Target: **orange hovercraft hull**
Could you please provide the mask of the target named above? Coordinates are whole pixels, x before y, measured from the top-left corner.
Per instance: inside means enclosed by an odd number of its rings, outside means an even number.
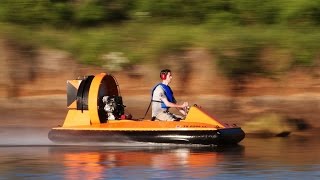
[[[163,121],[141,120],[124,118],[124,108],[121,97],[119,94],[118,85],[114,77],[110,74],[102,73],[97,75],[84,77],[83,79],[71,80],[67,82],[67,98],[69,110],[63,125],[59,127],[52,128],[47,136],[51,141],[59,143],[90,143],[95,142],[118,143],[147,143],[160,144],[158,143],[173,144],[204,145],[232,145],[237,144],[244,139],[245,135],[244,131],[240,127],[234,126],[230,126],[218,121],[198,106],[192,106],[184,120],[176,121]],[[111,97],[116,100],[114,104],[114,109],[112,114],[106,112],[106,102],[104,97]]]

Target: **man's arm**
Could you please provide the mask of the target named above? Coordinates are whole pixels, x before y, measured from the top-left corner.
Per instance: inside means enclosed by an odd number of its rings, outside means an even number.
[[[166,106],[169,107],[182,109],[188,106],[188,104],[189,103],[185,102],[184,103],[179,105],[179,104],[172,103],[167,100],[168,99],[163,97],[162,96],[161,101],[163,101]]]
[[[185,109],[188,107],[188,102],[185,102],[182,104],[181,105],[169,102],[166,98],[161,98],[161,99],[165,104],[167,107],[177,108],[182,115],[186,116],[187,114]]]

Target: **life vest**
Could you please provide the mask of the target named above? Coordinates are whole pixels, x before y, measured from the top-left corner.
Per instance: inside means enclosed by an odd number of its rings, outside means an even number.
[[[161,108],[165,108],[169,109],[171,107],[167,107],[164,102],[155,100],[153,100],[153,94],[156,88],[160,85],[162,88],[163,89],[168,101],[172,103],[176,103],[176,101],[173,95],[173,91],[171,90],[170,86],[166,85],[162,83],[157,84],[154,88],[153,88],[151,96],[152,100],[150,101],[154,102],[158,102],[161,103]]]

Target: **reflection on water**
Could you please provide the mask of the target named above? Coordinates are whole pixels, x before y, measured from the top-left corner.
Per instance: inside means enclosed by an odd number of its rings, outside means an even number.
[[[155,178],[172,179],[188,179],[251,178],[259,178],[272,179],[276,178],[291,179],[315,179],[320,178],[320,156],[318,152],[320,144],[316,139],[309,138],[303,138],[292,137],[288,138],[279,138],[263,139],[247,138],[239,146],[223,148],[203,147],[172,147],[168,146],[148,147],[119,147],[97,146],[66,146],[62,145],[44,146],[0,146],[0,159],[1,157],[0,170],[1,178],[10,179],[102,179],[110,178],[113,179],[151,179]]]
[[[188,178],[189,177],[200,178],[211,177],[218,173],[213,170],[207,171],[202,171],[206,168],[210,168],[216,165],[218,161],[223,161],[223,156],[218,153],[215,149],[209,148],[163,148],[159,147],[155,148],[136,148],[109,149],[94,147],[55,147],[50,149],[50,154],[57,159],[63,158],[63,166],[68,168],[64,171],[66,179],[77,179],[85,177],[85,179],[90,179],[114,177],[120,174],[122,178],[127,178],[134,177],[139,179],[152,178],[171,178],[176,176]],[[138,174],[135,171],[143,171]],[[243,148],[237,147],[238,151]],[[184,169],[182,173],[180,172],[181,168]]]

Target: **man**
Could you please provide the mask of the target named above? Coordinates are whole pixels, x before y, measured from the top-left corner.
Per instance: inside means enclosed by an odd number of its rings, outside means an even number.
[[[172,79],[172,75],[171,70],[167,69],[165,69],[160,72],[160,78],[162,79],[162,83],[160,83],[155,86],[152,91],[152,118],[155,119],[166,121],[176,121],[184,118],[181,116],[176,115],[170,112],[169,113],[169,108],[177,108],[183,116],[186,116],[186,109],[188,106],[188,102],[183,102],[185,103],[178,105],[173,95],[173,91],[171,89],[169,85]]]

